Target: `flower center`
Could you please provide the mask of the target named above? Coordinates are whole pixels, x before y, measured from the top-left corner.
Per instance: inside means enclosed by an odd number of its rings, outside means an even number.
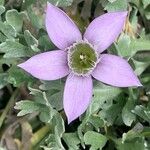
[[[98,57],[98,55],[92,46],[88,43],[83,41],[83,42],[73,44],[73,45],[68,48],[68,64],[70,68],[73,72],[74,74],[79,75],[85,76],[86,75],[90,74],[95,67],[97,63]]]

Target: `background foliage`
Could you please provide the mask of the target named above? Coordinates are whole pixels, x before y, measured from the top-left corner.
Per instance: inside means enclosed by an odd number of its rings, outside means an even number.
[[[80,150],[84,149],[95,150],[99,149],[108,150],[150,150],[150,71],[150,0],[61,0],[48,0],[50,2],[62,8],[77,24],[82,32],[86,29],[87,25],[96,17],[106,12],[128,10],[129,14],[123,31],[120,36],[112,46],[108,48],[108,53],[116,54],[123,57],[128,60],[141,80],[143,87],[139,88],[117,88],[108,86],[101,83],[94,82],[93,99],[87,111],[80,118],[68,125],[66,119],[63,109],[62,102],[62,98],[64,83],[65,79],[47,82],[37,80],[17,67],[18,64],[24,61],[28,58],[38,53],[53,50],[55,47],[49,39],[44,26],[44,20],[46,4],[47,0],[37,1],[35,0],[0,0],[0,131],[1,145],[0,150],[51,150],[63,150],[67,149],[72,150]]]

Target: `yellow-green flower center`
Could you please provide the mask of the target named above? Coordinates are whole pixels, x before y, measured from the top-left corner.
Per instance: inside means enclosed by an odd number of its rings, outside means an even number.
[[[69,49],[68,52],[68,64],[70,68],[73,72],[74,73],[78,75],[86,75],[90,73],[91,73],[91,71],[95,68],[97,61],[98,57],[96,52],[92,46],[86,42],[81,42],[83,43],[77,43],[72,46],[67,49]]]

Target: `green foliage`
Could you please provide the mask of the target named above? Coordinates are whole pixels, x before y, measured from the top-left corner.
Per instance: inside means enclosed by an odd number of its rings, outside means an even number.
[[[150,0],[72,0],[49,0],[47,1],[62,8],[65,12],[69,14],[83,32],[90,22],[96,17],[106,12],[121,11],[128,11],[128,16],[125,24],[124,29],[118,38],[112,46],[108,48],[108,53],[118,55],[129,62],[143,84],[143,87],[136,88],[120,88],[109,86],[94,80],[93,89],[93,95],[92,100],[86,112],[75,121],[68,125],[66,117],[63,108],[63,95],[66,78],[55,81],[42,81],[34,78],[29,74],[20,69],[17,65],[23,62],[32,56],[39,53],[52,50],[57,49],[49,38],[45,28],[45,12],[47,0],[40,1],[32,0],[25,0],[21,1],[17,0],[0,0],[0,104],[1,112],[0,121],[2,125],[1,132],[1,144],[0,149],[16,150],[20,149],[27,150],[26,145],[36,150],[44,149],[45,150],[63,150],[67,149],[72,150],[88,149],[93,150],[101,149],[108,150],[150,150],[150,60]],[[24,121],[29,125],[22,131],[22,125]],[[17,101],[15,105],[10,100]],[[48,130],[44,131],[45,127],[49,126]],[[26,139],[24,144],[22,139]],[[16,89],[20,92],[15,93]],[[16,96],[14,100],[14,92]],[[16,109],[10,109],[14,107]],[[9,113],[4,113],[9,111]]]
[[[66,7],[66,6],[70,6],[72,4],[73,0],[49,0],[47,1],[57,6]]]
[[[7,11],[6,16],[6,20],[8,23],[9,24],[13,27],[14,27],[17,32],[20,32],[22,30],[23,22],[23,17],[21,13],[17,13],[19,12],[16,10],[12,10],[14,9]]]
[[[6,73],[1,73],[0,76],[0,89],[2,89],[4,87],[8,84],[7,81],[7,77],[8,77]]]
[[[7,41],[0,44],[0,52],[5,53],[4,58],[14,58],[31,56],[33,53],[30,49],[27,49],[29,48],[16,41],[8,40]]]
[[[70,150],[73,149],[71,150],[77,149],[75,150],[79,149],[79,146],[78,146],[80,143],[80,141],[77,135],[77,133],[64,133],[63,138],[63,139],[68,146]]]
[[[148,0],[142,0],[142,2],[144,6],[145,9],[149,4],[150,6],[150,1]]]
[[[17,36],[15,35],[17,34],[15,29],[10,25],[6,22],[1,22],[0,20],[0,30],[8,39],[12,39]]]
[[[133,111],[134,113],[138,115],[138,116],[142,118],[146,121],[150,123],[150,112],[149,108],[145,108],[145,107],[141,105],[137,105]]]
[[[101,83],[97,83],[94,87],[93,91],[94,95],[93,99],[90,106],[89,107],[88,111],[87,112],[88,115],[90,115],[99,110],[100,109],[104,109],[105,107],[105,103],[108,102],[106,103],[111,103],[114,98],[118,96],[121,92],[121,89],[115,87],[107,86]],[[108,106],[107,104],[106,106]]]
[[[125,105],[122,111],[122,117],[124,122],[127,126],[131,126],[131,124],[134,123],[132,122],[136,120],[135,115],[131,112],[134,108],[135,104],[134,105],[134,100],[132,99],[128,99],[128,100]]]
[[[20,116],[24,116],[24,115],[32,113],[38,111],[43,111],[41,112],[45,111],[45,107],[41,104],[38,104],[34,102],[27,100],[23,100],[25,101],[21,101],[17,103],[16,104],[15,109],[22,110],[16,115]]]
[[[5,12],[5,7],[1,5],[0,6],[0,15]]]
[[[111,0],[113,1],[109,1],[108,4],[107,2],[104,9],[110,11],[108,12],[115,11],[126,11],[127,9],[127,4],[128,6],[127,0]]]
[[[84,138],[85,144],[90,145],[91,145],[91,146],[90,150],[94,150],[99,149],[101,150],[105,145],[107,141],[107,139],[104,135],[97,133],[93,131],[89,131],[85,133]]]

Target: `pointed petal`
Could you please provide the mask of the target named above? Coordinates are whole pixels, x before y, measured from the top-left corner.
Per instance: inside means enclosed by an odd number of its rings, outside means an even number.
[[[36,55],[32,57],[25,62],[19,65],[17,65],[29,73],[33,76],[39,79],[46,80],[55,80],[63,77],[69,74],[69,69],[67,65],[67,53],[64,53],[66,52],[60,50],[56,50],[56,51],[47,52]]]
[[[107,49],[115,40],[119,35],[120,34],[122,29],[125,22],[126,16],[127,16],[127,12],[110,12],[112,13],[107,13],[93,20],[86,30],[85,35],[84,33],[84,38],[86,39],[97,48],[98,52],[100,53]]]
[[[47,3],[47,7],[45,23],[48,34],[53,43],[60,49],[64,49],[66,48],[75,42],[82,39],[82,38],[81,34],[79,30],[75,24],[69,17],[69,16],[60,9],[57,7],[56,7],[49,3]]]
[[[92,86],[93,88],[92,80],[91,76],[87,77],[76,76],[72,74],[70,74],[67,79],[64,91],[64,109],[68,119],[68,123],[72,122],[74,120],[82,114],[84,113],[88,106],[92,97]]]
[[[101,55],[99,64],[97,66],[93,72],[92,75],[94,78],[105,83],[113,86],[122,87],[140,86],[141,86],[141,84],[139,80],[128,63],[127,61],[120,57],[113,55],[108,54],[104,54],[102,55]]]

